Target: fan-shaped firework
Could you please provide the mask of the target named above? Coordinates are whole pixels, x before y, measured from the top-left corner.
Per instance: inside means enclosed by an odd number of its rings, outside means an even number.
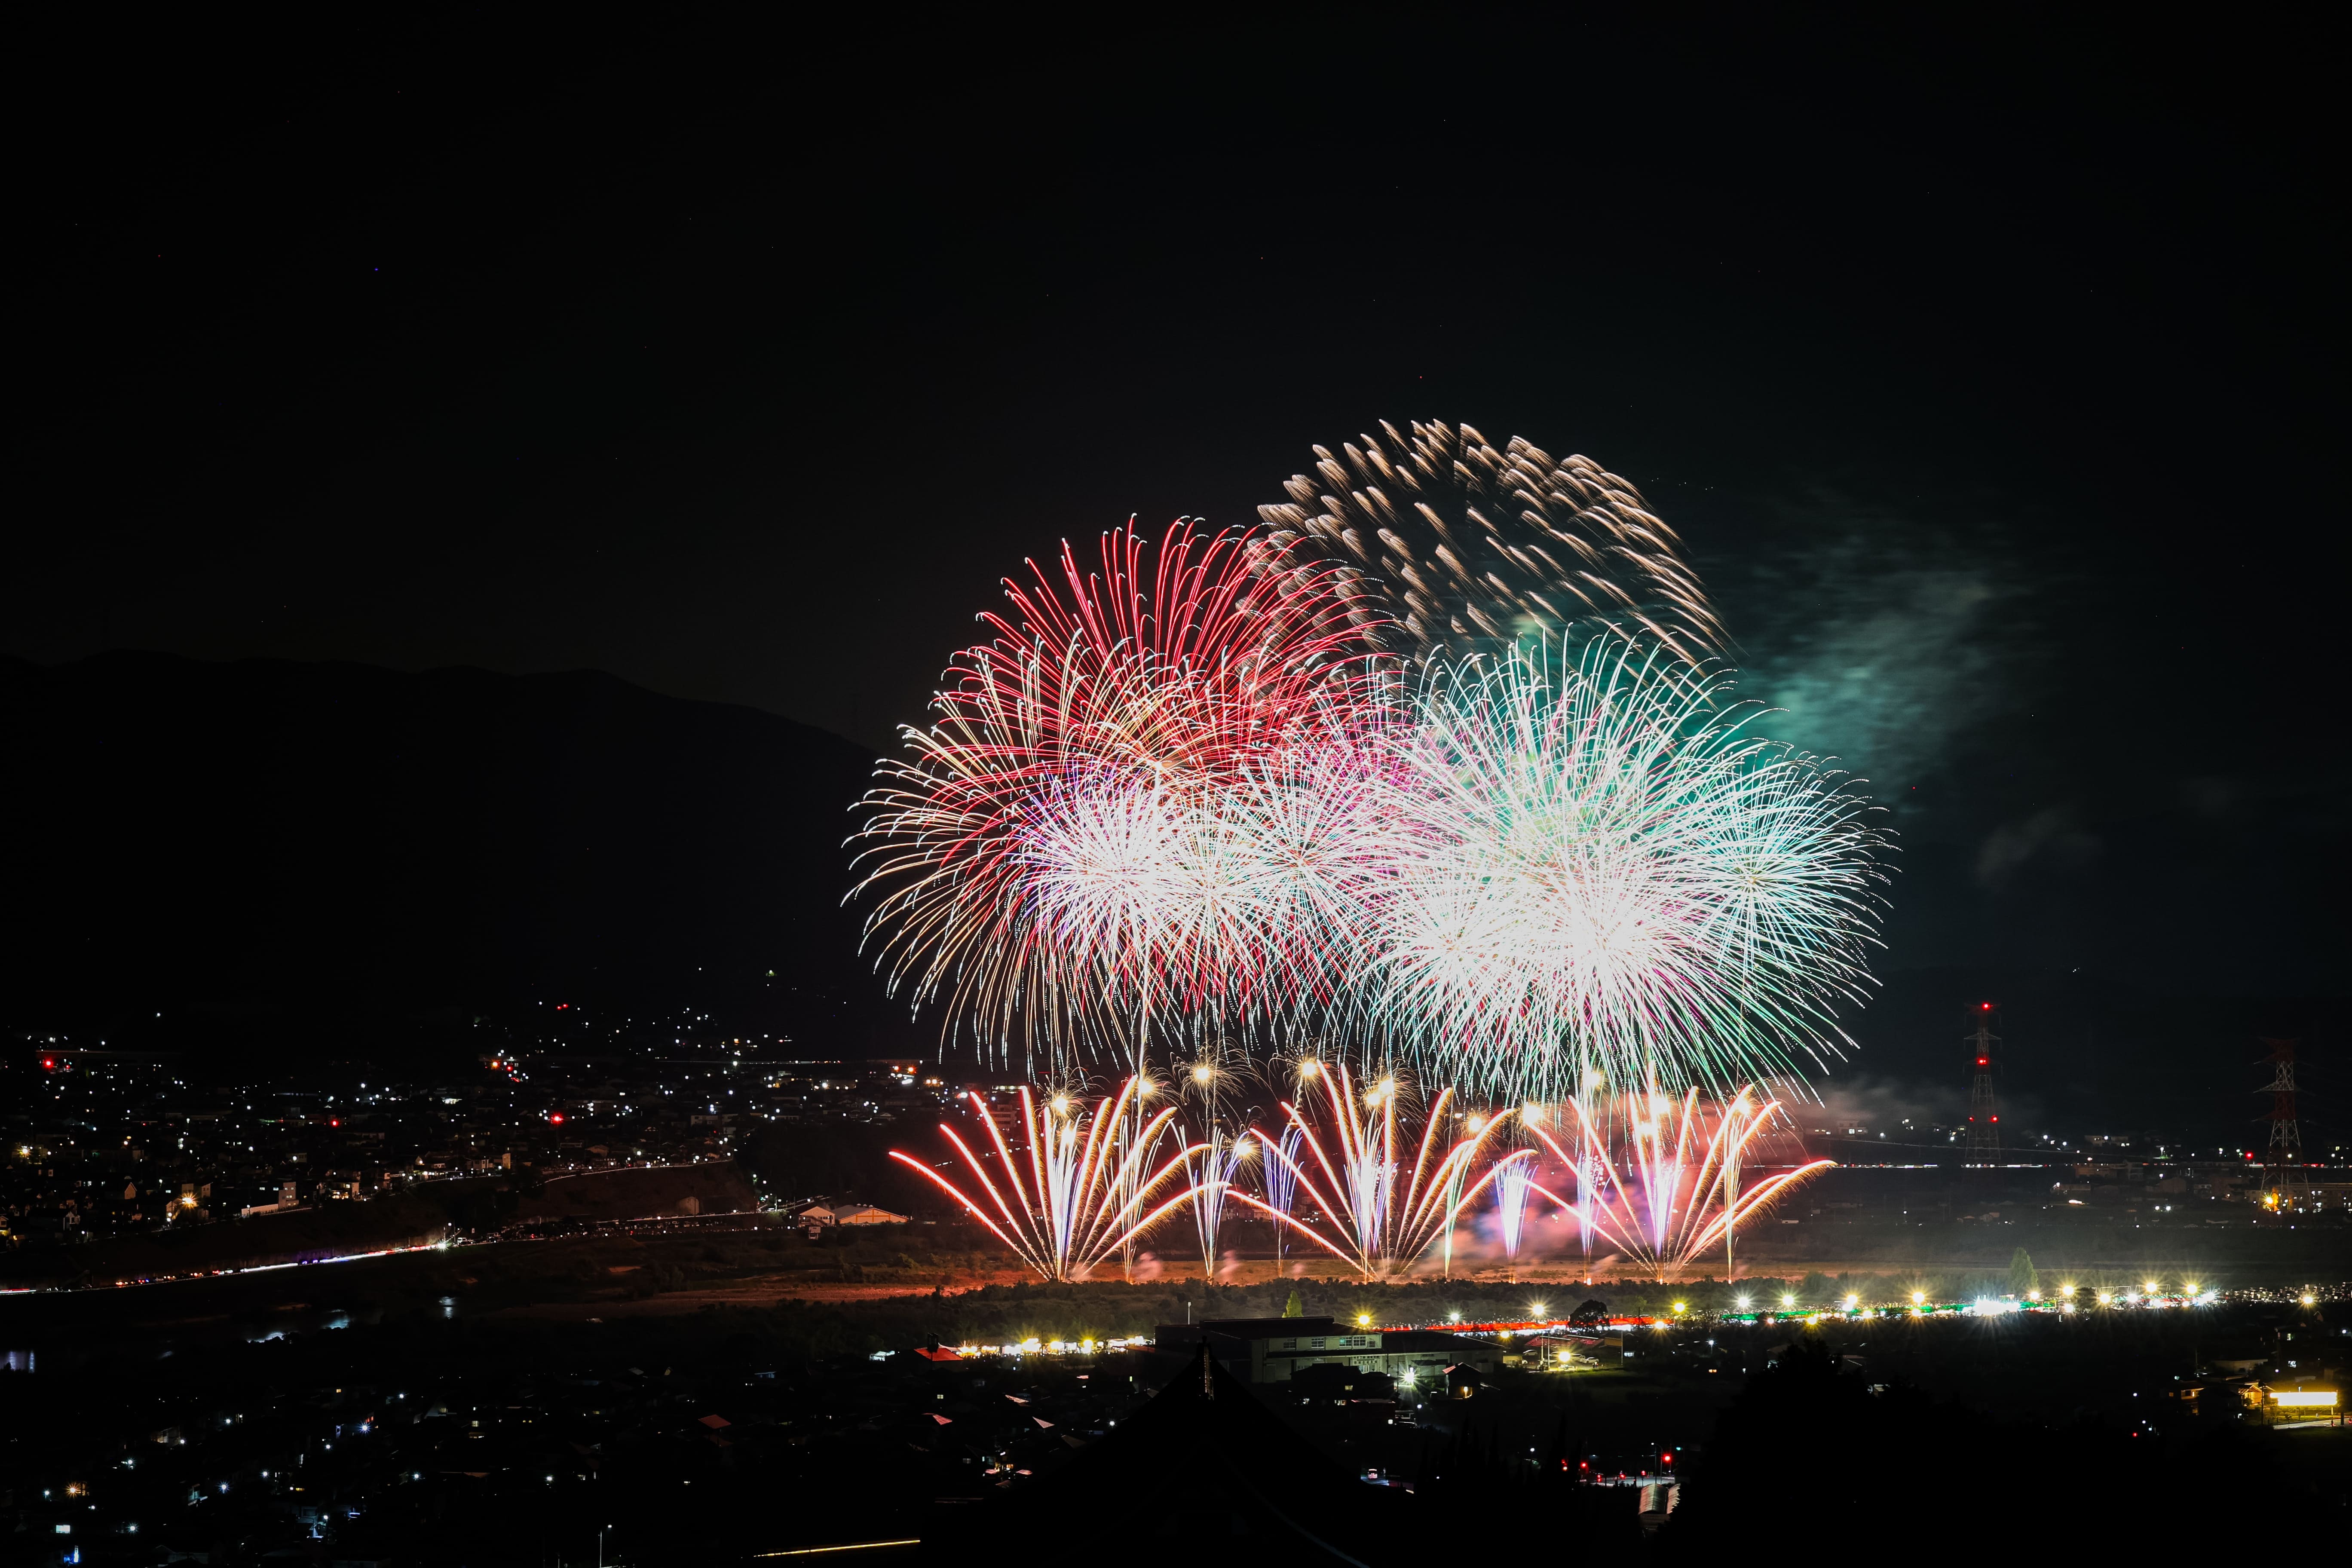
[[[1650,511],[1633,484],[1577,455],[1559,459],[1515,437],[1497,451],[1476,429],[1412,422],[1409,438],[1390,423],[1334,452],[1318,445],[1316,470],[1286,481],[1287,501],[1258,509],[1288,562],[1336,562],[1360,574],[1365,597],[1381,617],[1368,632],[1384,646],[1422,656],[1496,646],[1535,632],[1575,639],[1602,626],[1645,637],[1688,661],[1722,650],[1724,635],[1669,526]]]
[[[968,1096],[985,1121],[1001,1179],[990,1176],[988,1158],[974,1153],[951,1126],[942,1123],[940,1130],[961,1157],[976,1189],[968,1193],[918,1159],[895,1150],[888,1155],[930,1181],[1048,1281],[1081,1279],[1195,1195],[1189,1187],[1163,1200],[1160,1195],[1182,1179],[1202,1145],[1184,1143],[1173,1105],[1147,1117],[1142,1110],[1150,1084],[1130,1078],[1109,1101],[1089,1108],[1067,1091],[1053,1093],[1041,1103],[1025,1086],[1021,1090],[1020,1150],[1012,1148],[977,1096]],[[1165,1132],[1178,1147],[1156,1167],[1150,1163]]]
[[[1522,1117],[1535,1136],[1571,1171],[1580,1190],[1573,1200],[1537,1188],[1579,1221],[1588,1239],[1596,1237],[1662,1279],[1690,1267],[1720,1246],[1728,1271],[1736,1230],[1796,1184],[1833,1164],[1825,1159],[1803,1163],[1742,1187],[1740,1169],[1757,1141],[1779,1125],[1781,1106],[1747,1085],[1719,1103],[1708,1105],[1695,1088],[1676,1099],[1654,1090],[1616,1097],[1613,1116],[1605,1096],[1595,1111],[1574,1100],[1563,1106],[1557,1120],[1568,1147],[1549,1131],[1554,1118],[1538,1113]],[[1623,1129],[1614,1152],[1609,1133],[1612,1125]]]
[[[1860,802],[1811,759],[1748,735],[1720,677],[1605,637],[1575,652],[1543,643],[1491,659],[1439,662],[1427,676],[1396,802],[1407,845],[1380,907],[1360,1005],[1363,1025],[1511,1100],[1550,1099],[1598,1069],[1616,1083],[1724,1083],[1784,1070],[1793,1051],[1818,1058],[1840,1042],[1831,1006],[1868,984],[1864,952],[1874,931],[1875,839]]]
[[[1309,1108],[1317,1087],[1325,1093],[1325,1130],[1300,1106],[1286,1102],[1289,1131],[1298,1133],[1297,1142],[1253,1131],[1253,1142],[1272,1168],[1276,1162],[1287,1166],[1285,1190],[1306,1194],[1319,1215],[1343,1228],[1338,1241],[1281,1207],[1237,1191],[1231,1194],[1354,1267],[1367,1279],[1409,1268],[1443,1238],[1450,1241],[1454,1223],[1507,1164],[1533,1158],[1524,1149],[1482,1169],[1479,1163],[1501,1120],[1472,1117],[1463,1135],[1448,1144],[1445,1124],[1453,1090],[1443,1089],[1425,1110],[1418,1140],[1407,1130],[1400,1143],[1402,1087],[1393,1075],[1382,1075],[1360,1095],[1346,1067],[1309,1061],[1299,1068]],[[1303,1147],[1308,1158],[1297,1159],[1294,1151]]]
[[[1388,700],[1386,668],[1361,639],[1367,614],[1336,567],[1282,567],[1247,533],[1201,534],[1180,521],[1154,546],[1129,528],[1105,536],[1099,574],[1087,574],[1066,545],[1056,583],[1033,565],[1034,584],[1008,585],[1013,614],[988,618],[996,637],[961,655],[931,730],[906,731],[912,756],[884,765],[865,831],[867,885],[886,889],[869,921],[894,989],[905,984],[918,1005],[939,996],[985,1040],[1049,1048],[1115,1037],[1139,1053],[1155,1012],[1247,1017],[1272,994],[1287,1003],[1327,992],[1330,931],[1356,903],[1347,883],[1386,862],[1373,848],[1362,733]]]

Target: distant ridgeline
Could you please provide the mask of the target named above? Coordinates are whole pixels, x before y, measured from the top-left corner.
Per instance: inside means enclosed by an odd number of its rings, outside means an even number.
[[[593,671],[512,678],[464,668],[412,675],[349,663],[205,662],[120,652],[53,668],[0,659],[0,733],[5,733],[5,932],[0,932],[0,1025],[121,1031],[160,1011],[184,1032],[319,1051],[465,1022],[470,1012],[568,996],[609,1008],[701,1007],[819,1048],[904,1050],[931,1035],[907,1024],[858,957],[841,845],[871,758],[850,742],[750,708],[670,699]]]

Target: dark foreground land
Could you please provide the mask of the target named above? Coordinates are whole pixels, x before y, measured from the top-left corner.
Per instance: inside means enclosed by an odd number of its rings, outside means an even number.
[[[1707,1322],[1638,1334],[1620,1364],[1560,1373],[1507,1366],[1467,1397],[1383,1387],[1226,1389],[1203,1405],[1196,1367],[1145,1351],[933,1362],[932,1345],[1127,1336],[1164,1321],[1277,1313],[1296,1288],[1306,1311],[1397,1322],[1516,1316],[1528,1288],[1517,1284],[997,1287],[868,1300],[548,1317],[498,1293],[480,1248],[330,1270],[0,1301],[0,1347],[31,1368],[0,1373],[0,1563],[730,1563],[815,1546],[923,1541],[857,1555],[1154,1561],[1252,1551],[1305,1562],[1419,1563],[1471,1539],[1487,1552],[1552,1561],[1766,1559],[1838,1541],[1848,1554],[1912,1563],[1953,1560],[1989,1538],[2042,1550],[2176,1552],[2237,1538],[2257,1518],[2267,1541],[2341,1539],[2352,1490],[2352,1429],[2267,1430],[2245,1418],[2245,1378],[2341,1383],[2351,1345],[2338,1302],[2244,1301],[2191,1310],[1805,1326]],[[1579,1483],[1642,1474],[1686,1478],[1673,1518],[1647,1537],[1635,1518],[1640,1490]],[[642,1270],[677,1284],[708,1240],[646,1241]]]

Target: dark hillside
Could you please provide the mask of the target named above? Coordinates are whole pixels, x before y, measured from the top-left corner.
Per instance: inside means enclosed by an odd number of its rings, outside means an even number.
[[[743,1029],[785,1032],[815,1049],[902,1049],[931,1034],[905,1024],[856,954],[856,918],[839,906],[849,878],[840,847],[871,759],[851,742],[748,708],[669,699],[593,671],[512,678],[464,668],[413,675],[347,663],[203,663],[159,654],[112,653],[55,667],[0,662],[0,734],[6,735],[0,1010],[21,1026],[121,1028],[159,1013],[200,1031],[301,1036],[329,1017],[348,1032],[399,1034],[489,1009],[567,995],[625,1010],[700,1006]]]

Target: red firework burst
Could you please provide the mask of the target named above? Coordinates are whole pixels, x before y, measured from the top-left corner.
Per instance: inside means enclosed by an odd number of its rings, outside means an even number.
[[[1087,572],[1066,543],[1055,574],[1030,562],[1031,583],[1006,583],[1011,612],[985,617],[995,636],[958,657],[931,728],[905,731],[910,754],[880,766],[861,856],[878,900],[867,924],[894,991],[906,986],[916,1006],[940,997],[984,1039],[1052,1049],[1117,1040],[1136,1050],[1155,1015],[1172,1010],[1247,1016],[1272,987],[1322,989],[1317,911],[1341,907],[1328,884],[1375,866],[1361,839],[1372,823],[1330,797],[1335,756],[1356,750],[1384,710],[1391,668],[1370,650],[1354,574],[1342,567],[1281,567],[1250,530],[1206,534],[1180,520],[1154,543],[1129,526],[1103,536],[1099,571]]]

